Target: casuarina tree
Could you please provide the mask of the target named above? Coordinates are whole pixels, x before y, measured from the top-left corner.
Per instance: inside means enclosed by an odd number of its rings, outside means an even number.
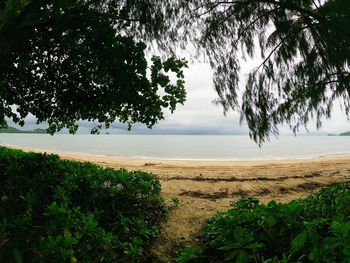
[[[278,125],[287,124],[295,131],[309,122],[311,118],[315,118],[319,128],[322,117],[330,117],[334,100],[340,100],[346,112],[349,116],[350,102],[349,98],[350,82],[349,60],[350,56],[350,5],[348,0],[231,0],[227,1],[213,0],[195,0],[168,1],[165,13],[172,14],[175,26],[171,31],[173,43],[191,43],[199,52],[206,54],[214,71],[214,85],[219,97],[217,102],[222,104],[225,111],[232,109],[241,112],[241,120],[245,120],[249,126],[251,138],[260,143],[273,134],[278,134]],[[240,97],[239,89],[241,60],[249,57],[261,62],[251,71],[246,80]]]

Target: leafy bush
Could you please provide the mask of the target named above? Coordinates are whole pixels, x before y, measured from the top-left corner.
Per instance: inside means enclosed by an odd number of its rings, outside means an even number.
[[[194,247],[188,246],[190,247],[185,247],[181,249],[178,250],[175,255],[175,258],[174,258],[177,263],[184,263],[192,261],[197,260],[200,258],[200,253],[202,252],[200,248]]]
[[[131,172],[124,170],[105,169],[90,163],[84,163],[60,160],[58,156],[32,153],[25,153],[19,150],[12,150],[0,147],[0,262],[119,262],[129,262],[136,261],[143,255],[145,247],[150,239],[156,235],[158,226],[164,215],[165,210],[163,200],[160,196],[160,182],[152,175],[141,171]]]
[[[209,220],[203,234],[203,254],[195,260],[181,261],[185,262],[236,262],[240,263],[249,262],[263,262],[267,263],[290,262],[350,262],[350,187],[347,183],[326,188],[302,200],[296,200],[286,204],[282,204],[272,201],[266,205],[260,204],[258,200],[252,197],[245,198],[233,203],[233,208],[225,212],[219,213]]]

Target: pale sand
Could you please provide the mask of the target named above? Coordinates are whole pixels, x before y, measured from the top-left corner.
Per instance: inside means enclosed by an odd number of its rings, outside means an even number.
[[[253,195],[257,197],[263,202],[267,202],[273,199],[278,201],[285,202],[294,199],[303,197],[325,186],[341,182],[350,181],[350,156],[323,157],[310,159],[301,159],[274,161],[183,161],[148,159],[110,156],[97,156],[63,152],[28,149],[23,149],[28,151],[54,153],[58,154],[64,159],[93,162],[106,167],[121,168],[121,167],[133,170],[141,170],[153,173],[159,178],[162,186],[162,194],[165,199],[176,197],[180,198],[180,205],[171,209],[167,220],[162,227],[162,231],[152,249],[153,256],[161,262],[169,261],[168,255],[180,247],[195,244],[198,236],[205,220],[217,212],[228,209],[231,202],[245,195]],[[173,203],[168,201],[169,206]]]

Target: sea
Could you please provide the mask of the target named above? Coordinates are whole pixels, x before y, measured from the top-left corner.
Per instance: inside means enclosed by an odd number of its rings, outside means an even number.
[[[0,144],[16,146],[28,148],[93,155],[130,157],[163,159],[174,160],[264,160],[297,159],[329,156],[344,155],[350,154],[350,137],[344,136],[280,136],[265,143],[260,147],[247,136],[239,135],[220,136],[212,135],[98,135],[78,134],[74,135],[64,134],[49,135],[43,134],[8,134],[2,133],[0,136]]]

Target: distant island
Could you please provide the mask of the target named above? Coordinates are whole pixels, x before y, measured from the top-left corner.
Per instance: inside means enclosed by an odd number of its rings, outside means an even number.
[[[10,126],[7,128],[0,128],[0,133],[15,133],[38,134],[45,134],[47,133],[45,129],[41,129],[39,128],[32,130],[21,130]]]
[[[339,136],[350,136],[350,131],[346,132],[339,134]]]

